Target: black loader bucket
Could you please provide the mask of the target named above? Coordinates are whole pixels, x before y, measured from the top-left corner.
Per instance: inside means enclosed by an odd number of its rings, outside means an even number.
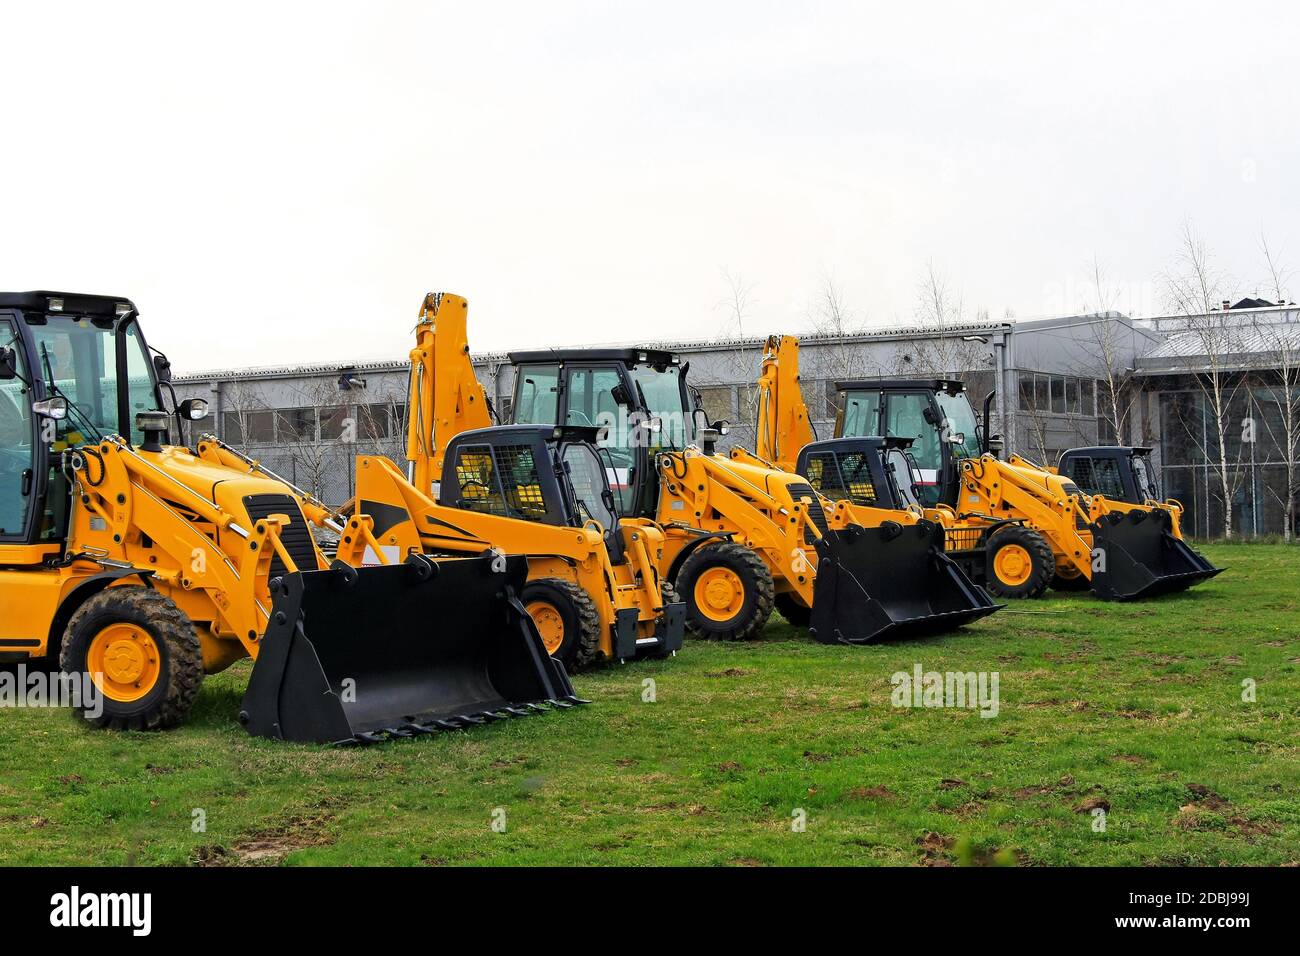
[[[982,587],[975,585],[943,551],[943,529],[929,520],[906,526],[890,520],[875,528],[851,526],[841,531],[829,531],[815,544],[819,557],[809,631],[821,643],[865,644],[885,638],[944,632],[962,626],[999,609]]]
[[[487,556],[436,561],[414,554],[405,564],[355,569],[337,561],[331,569],[287,574],[273,582],[271,619],[251,676],[239,718],[251,735],[319,743],[368,742],[475,725],[579,703],[562,664],[548,657],[534,624],[517,597],[526,580],[526,557]]]
[[[1157,509],[1105,514],[1092,528],[1094,540],[1094,569],[1091,583],[1093,592],[1105,600],[1126,601],[1183,590],[1222,572],[1172,533],[1172,521],[1166,512]]]

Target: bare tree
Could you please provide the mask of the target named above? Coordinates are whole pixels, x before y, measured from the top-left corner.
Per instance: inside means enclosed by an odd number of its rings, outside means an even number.
[[[1300,504],[1300,422],[1300,328],[1286,321],[1286,315],[1279,315],[1276,322],[1257,316],[1253,328],[1263,346],[1267,368],[1266,381],[1270,387],[1255,402],[1262,406],[1273,406],[1279,425],[1274,429],[1273,416],[1266,413],[1260,415],[1270,436],[1279,447],[1285,472],[1285,490],[1280,502],[1283,514],[1283,538],[1289,543],[1295,540],[1297,509]],[[1261,235],[1261,250],[1274,299],[1280,306],[1286,302],[1284,288],[1290,274],[1270,247],[1266,237]]]
[[[1182,317],[1192,345],[1186,369],[1196,383],[1205,403],[1211,430],[1207,450],[1194,427],[1188,429],[1189,436],[1212,464],[1223,502],[1223,532],[1226,539],[1233,536],[1232,502],[1242,482],[1242,472],[1228,457],[1229,436],[1232,428],[1231,409],[1245,380],[1229,364],[1230,355],[1240,350],[1240,326],[1225,306],[1231,283],[1229,276],[1217,268],[1207,247],[1190,222],[1185,222],[1182,228],[1179,248],[1172,267],[1162,276],[1170,309]]]
[[[946,377],[987,365],[987,350],[977,338],[962,335],[960,327],[964,324],[964,306],[961,292],[952,287],[944,274],[932,260],[927,262],[918,286],[915,314],[916,323],[921,332],[910,351],[896,357],[896,374],[915,372]]]
[[[1100,261],[1094,255],[1092,263],[1092,277],[1096,298],[1095,310],[1098,320],[1089,326],[1091,342],[1095,349],[1091,360],[1081,371],[1098,381],[1100,389],[1097,399],[1097,411],[1117,441],[1122,441],[1127,432],[1136,397],[1132,369],[1127,360],[1130,350],[1124,347],[1124,336],[1131,334],[1122,324],[1113,307],[1117,297],[1109,283]]]

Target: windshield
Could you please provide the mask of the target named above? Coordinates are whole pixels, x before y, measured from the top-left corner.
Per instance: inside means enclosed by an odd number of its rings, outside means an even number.
[[[954,395],[941,391],[936,394],[939,405],[946,420],[947,430],[945,438],[957,442],[951,445],[954,458],[978,458],[980,454],[975,414],[964,392]],[[960,437],[961,442],[955,441]]]
[[[660,432],[651,438],[652,445],[669,448],[684,448],[690,429],[690,420],[684,400],[679,366],[670,365],[660,368],[644,365],[637,365],[631,370],[632,377],[640,392],[640,396],[649,414],[660,419]]]
[[[46,324],[32,327],[38,367],[36,374],[44,380],[50,394],[64,396],[68,405],[67,416],[59,422],[54,450],[78,445],[120,432],[117,401],[118,383],[114,334],[111,324],[76,318],[51,318]],[[136,325],[133,321],[126,328],[128,414],[131,427],[130,441],[136,445],[144,440],[134,423],[136,413],[157,408],[152,369]]]

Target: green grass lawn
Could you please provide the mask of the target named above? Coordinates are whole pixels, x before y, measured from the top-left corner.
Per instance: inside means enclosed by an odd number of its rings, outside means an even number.
[[[331,749],[253,740],[234,722],[249,666],[208,679],[188,724],[162,734],[111,733],[84,728],[66,711],[0,710],[0,862],[8,864],[916,864],[1015,862],[1028,865],[1276,864],[1300,861],[1300,547],[1206,546],[1225,574],[1185,594],[1132,605],[1104,604],[1083,593],[1020,603],[956,634],[860,648],[828,647],[801,638],[775,616],[762,641],[738,644],[689,643],[676,659],[609,666],[574,680],[593,706],[378,747]],[[1000,710],[987,720],[974,710],[894,708],[890,677],[918,663],[927,670],[999,672]],[[1094,832],[1093,807],[1107,808],[1104,832]],[[1256,702],[1241,699],[1246,678],[1256,681]],[[646,680],[654,680],[656,701],[642,702]],[[491,828],[497,808],[504,810],[505,833]],[[204,833],[191,826],[196,809],[206,815]],[[806,827],[791,826],[802,809]]]

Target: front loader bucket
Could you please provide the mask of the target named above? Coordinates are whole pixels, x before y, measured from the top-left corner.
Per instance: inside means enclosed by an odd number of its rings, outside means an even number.
[[[943,529],[928,520],[905,526],[891,521],[874,528],[850,526],[841,531],[828,531],[816,545],[819,558],[809,630],[813,637],[823,643],[866,644],[888,637],[944,632],[961,626],[1000,609],[983,589],[973,583],[943,551]]]
[[[504,717],[526,715],[579,702],[562,665],[548,656],[530,616],[516,597],[526,581],[526,558],[494,555],[436,561],[415,554],[404,564],[355,569],[337,561],[331,569],[287,574],[273,583],[271,619],[249,682],[239,719],[251,734],[287,740],[324,743],[365,742],[476,725]]]
[[[1172,533],[1172,522],[1166,512],[1156,509],[1108,513],[1092,526],[1094,541],[1094,570],[1091,583],[1093,592],[1105,600],[1126,601],[1183,590],[1222,572]]]

